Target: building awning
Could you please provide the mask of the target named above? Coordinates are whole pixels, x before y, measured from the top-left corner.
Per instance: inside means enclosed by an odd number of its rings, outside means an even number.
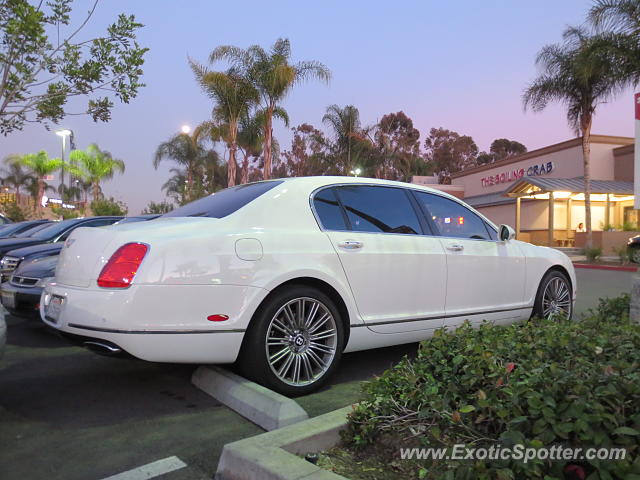
[[[497,205],[509,204],[515,202],[514,198],[505,197],[505,192],[500,192],[496,193],[486,194],[467,197],[463,198],[465,202],[475,208]]]
[[[584,194],[584,177],[577,177],[568,179],[558,178],[524,177],[512,184],[502,195],[511,198],[543,194],[551,192],[568,192],[573,194],[580,193]],[[629,196],[634,194],[633,182],[606,180],[591,180],[591,194],[612,194],[616,195]]]

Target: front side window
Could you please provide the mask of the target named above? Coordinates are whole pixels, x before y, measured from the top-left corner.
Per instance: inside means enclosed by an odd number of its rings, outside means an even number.
[[[333,188],[327,188],[316,193],[313,200],[313,204],[319,220],[323,228],[327,230],[347,230],[347,228],[342,210],[337,199]]]
[[[337,192],[344,207],[352,230],[363,232],[410,234],[417,234],[421,232],[420,223],[406,191],[399,188],[371,186],[342,186],[337,188]]]
[[[459,203],[439,195],[432,194],[414,191],[417,200],[430,216],[442,236],[473,239],[482,239],[487,240],[492,238],[483,219],[473,212]]]
[[[161,216],[164,217],[198,217],[221,218],[225,217],[235,212],[260,196],[283,182],[280,180],[272,180],[240,185],[225,189],[190,203]]]

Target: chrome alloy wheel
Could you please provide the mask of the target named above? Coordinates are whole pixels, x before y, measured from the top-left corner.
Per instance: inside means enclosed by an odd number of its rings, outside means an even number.
[[[572,302],[570,289],[565,280],[559,277],[552,277],[545,287],[542,300],[543,318],[551,318],[563,315],[567,317],[571,317]]]
[[[265,346],[268,361],[272,372],[283,382],[292,386],[304,386],[313,383],[325,374],[332,364],[336,351],[338,340],[336,322],[330,310],[322,303],[314,298],[306,297],[301,297],[289,301],[277,311],[271,320],[267,329]]]

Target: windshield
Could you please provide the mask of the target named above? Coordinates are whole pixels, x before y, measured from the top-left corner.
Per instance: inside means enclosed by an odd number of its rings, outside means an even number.
[[[190,203],[162,216],[164,217],[199,217],[222,218],[233,213],[284,181],[280,180],[278,181],[266,181],[246,184],[225,189],[213,194]]]
[[[0,234],[4,236],[12,236],[12,233],[23,230],[25,231],[29,231],[33,228],[39,224],[35,222],[20,222],[3,226],[0,230]]]
[[[30,237],[39,231],[52,225],[52,223],[51,222],[47,222],[36,226],[35,227],[21,233],[19,233],[12,236],[15,238],[25,238]]]
[[[37,232],[30,237],[35,239],[42,240],[48,240],[54,238],[63,232],[70,227],[74,225],[79,223],[78,219],[69,219],[52,224],[47,227]]]

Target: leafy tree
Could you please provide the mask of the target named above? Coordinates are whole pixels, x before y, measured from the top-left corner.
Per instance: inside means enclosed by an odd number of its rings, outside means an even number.
[[[282,159],[274,164],[273,177],[295,177],[336,173],[329,170],[330,166],[328,163],[327,141],[322,132],[308,124],[303,124],[291,129],[293,134],[291,149],[283,152]]]
[[[112,196],[108,199],[100,198],[100,199],[92,201],[91,205],[91,209],[96,216],[126,216],[128,209],[126,205],[120,201],[116,201]]]
[[[44,194],[46,186],[45,177],[59,170],[63,165],[62,159],[49,157],[46,151],[42,150],[36,154],[14,155],[10,156],[10,162],[27,168],[37,179],[37,201],[36,203],[38,212],[42,212],[42,206],[40,200]]]
[[[247,115],[252,105],[258,100],[257,91],[247,78],[242,76],[238,71],[232,68],[224,72],[211,71],[190,60],[190,64],[198,82],[207,95],[216,102],[213,112],[214,121],[223,122],[228,126],[228,145],[229,149],[228,168],[228,186],[234,186],[236,182],[237,163],[236,158],[238,129],[241,118]]]
[[[291,64],[291,48],[289,40],[280,38],[274,44],[269,51],[265,51],[260,45],[254,45],[245,50],[237,47],[228,45],[217,47],[210,55],[210,62],[226,60],[250,82],[257,89],[263,110],[264,123],[263,128],[264,134],[263,157],[264,164],[263,171],[264,179],[270,179],[273,158],[272,151],[273,144],[272,124],[274,116],[282,101],[295,85],[309,79],[318,79],[325,82],[330,80],[331,74],[327,67],[316,61],[303,61]]]
[[[456,173],[476,165],[476,158],[478,154],[478,148],[471,136],[460,135],[459,133],[442,128],[432,128],[429,135],[426,139],[424,145],[426,150],[425,155],[425,159],[434,169],[438,174],[441,179],[441,183],[447,181],[451,174]]]
[[[622,33],[635,36],[637,40],[640,40],[640,1],[636,0],[596,0],[593,6],[589,12],[589,19],[596,28]]]
[[[14,188],[16,192],[16,198],[18,198],[20,194],[20,189],[24,187],[27,188],[36,181],[35,177],[29,172],[27,172],[21,164],[15,163],[11,157],[7,157],[5,160],[7,167],[2,171],[3,179],[3,185],[8,185]]]
[[[510,140],[505,138],[501,138],[493,141],[490,147],[490,153],[493,154],[495,160],[499,160],[513,156],[522,154],[528,151],[527,150],[526,146],[521,143],[514,140]]]
[[[142,215],[149,214],[163,214],[167,213],[171,211],[175,208],[173,204],[169,202],[165,201],[159,202],[150,201],[149,203],[141,213]]]
[[[541,69],[541,75],[526,88],[523,97],[524,106],[540,112],[551,102],[562,102],[567,108],[567,119],[569,124],[582,139],[582,147],[584,167],[586,246],[592,246],[591,211],[591,199],[590,138],[593,118],[597,105],[613,98],[631,84],[635,83],[636,79],[618,68],[616,57],[604,54],[606,39],[599,36],[593,36],[583,29],[570,27],[563,34],[564,43],[545,46],[539,53],[536,61]]]
[[[113,104],[112,96],[127,104],[143,85],[140,81],[144,55],[148,49],[140,47],[135,39],[137,30],[143,26],[131,15],[120,14],[115,22],[108,27],[104,36],[79,40],[78,35],[88,23],[98,5],[96,0],[78,26],[71,26],[72,0],[51,0],[33,5],[27,0],[6,0],[0,2],[0,132],[5,135],[22,128],[25,122],[58,122],[68,114],[66,102],[73,97],[86,96],[88,100],[85,113],[91,116],[94,121],[108,121]],[[53,32],[56,38],[49,38]]]
[[[378,123],[374,136],[375,144],[381,155],[380,167],[376,173],[376,177],[403,180],[407,180],[411,175],[411,171],[420,155],[420,146],[419,142],[420,132],[414,127],[411,119],[401,111],[384,115]]]
[[[110,152],[101,149],[94,143],[89,145],[85,151],[81,150],[74,150],[70,153],[69,158],[71,162],[69,166],[69,172],[92,185],[92,196],[94,201],[101,197],[101,192],[100,183],[104,180],[112,178],[115,172],[125,173],[125,164],[123,160],[113,158]],[[81,193],[81,189],[78,189],[78,193]]]

